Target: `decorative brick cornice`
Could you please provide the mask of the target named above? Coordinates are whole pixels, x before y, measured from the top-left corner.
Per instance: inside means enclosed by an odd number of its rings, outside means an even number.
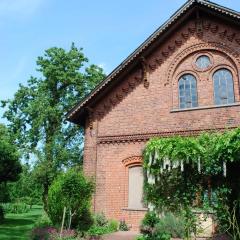
[[[95,117],[99,119],[100,119],[116,105],[120,102],[121,102],[124,97],[128,95],[129,91],[130,92],[137,86],[142,82],[144,82],[144,86],[146,87],[148,86],[145,86],[148,82],[146,75],[146,69],[138,69],[134,74],[129,77],[128,78],[120,87],[117,87],[116,91],[114,91],[106,97],[103,101],[100,106],[95,113]]]
[[[176,68],[181,61],[189,55],[199,51],[206,50],[213,50],[224,53],[234,61],[232,62],[236,62],[236,60],[238,64],[240,64],[240,60],[239,53],[236,51],[230,48],[223,43],[213,42],[210,42],[206,43],[202,43],[193,45],[185,49],[176,56],[170,65],[168,71],[167,80],[164,85],[168,85],[171,81],[173,78],[174,73]]]
[[[123,163],[125,167],[127,167],[131,165],[141,165],[143,161],[142,156],[132,156],[130,157],[129,157],[123,160],[122,163]]]
[[[218,34],[220,38],[225,40],[231,42],[235,41],[240,46],[240,35],[234,32],[229,31],[229,29],[221,30],[220,31],[221,27],[216,23],[209,21],[211,20],[206,20],[199,18],[194,22],[190,23],[190,24],[184,31],[180,32],[176,38],[175,42],[170,44],[163,49],[161,51],[159,55],[149,61],[148,65],[149,69],[153,71],[165,61],[170,55],[193,35],[196,34],[200,38],[202,38],[204,34],[209,31],[213,34]],[[222,43],[212,42],[192,46],[184,50],[174,58],[173,63],[175,64],[171,64],[169,68],[169,73],[167,78],[167,82],[165,82],[165,85],[169,84],[169,79],[171,78],[172,74],[171,74],[175,67],[177,62],[178,62],[188,55],[196,51],[201,50],[215,49],[216,50],[221,51],[236,58],[239,58],[239,53],[229,48]]]
[[[99,136],[97,139],[97,144],[115,144],[126,143],[135,142],[133,143],[142,142],[146,142],[150,139],[156,137],[161,137],[182,136],[196,136],[204,132],[211,132],[224,131],[232,129],[239,127],[237,124],[236,126],[234,126],[223,128],[219,128],[199,129],[195,129],[170,131],[150,133],[135,134],[127,135],[106,136]]]

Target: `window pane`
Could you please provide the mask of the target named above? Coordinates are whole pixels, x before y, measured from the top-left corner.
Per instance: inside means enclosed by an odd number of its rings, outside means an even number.
[[[193,75],[189,74],[184,74],[179,80],[179,106],[181,109],[184,108],[188,108],[195,107],[198,105],[197,100],[197,89],[196,84],[197,86],[196,79]]]
[[[143,208],[144,206],[142,201],[143,197],[143,174],[141,165],[136,167],[133,167],[129,168],[129,189],[128,193],[129,193],[128,203],[128,207],[131,208]]]
[[[220,104],[224,104],[233,103],[234,101],[234,94],[233,83],[233,79],[232,75],[230,71],[226,69],[221,69],[217,71],[216,71],[213,76],[214,86],[214,94],[215,104],[220,105]]]
[[[198,68],[203,70],[207,68],[211,65],[211,62],[209,57],[205,55],[201,55],[203,56],[198,57],[196,61],[196,63],[195,63]]]

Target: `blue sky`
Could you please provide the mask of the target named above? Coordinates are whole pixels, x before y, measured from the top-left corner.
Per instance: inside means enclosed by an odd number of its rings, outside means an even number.
[[[128,0],[115,1],[111,0],[91,0],[93,1],[74,0],[0,0],[0,29],[1,35],[0,54],[0,99],[12,98],[18,87],[19,83],[25,84],[30,75],[36,76],[35,63],[37,56],[42,55],[45,49],[55,46],[68,49],[73,41],[79,47],[83,47],[85,55],[89,58],[90,62],[102,66],[107,74],[110,72],[155,30],[175,12],[186,0],[150,0],[146,1]],[[230,8],[240,11],[240,0],[215,0],[215,2]],[[0,117],[3,114],[0,108]],[[0,121],[1,123],[5,121],[0,118]]]

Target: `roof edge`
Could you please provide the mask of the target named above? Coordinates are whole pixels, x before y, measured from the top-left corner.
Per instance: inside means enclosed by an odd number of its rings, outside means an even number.
[[[106,86],[117,76],[135,59],[142,54],[145,49],[165,31],[171,26],[191,7],[195,4],[199,4],[200,6],[204,6],[216,11],[220,13],[223,13],[228,16],[238,19],[240,19],[240,13],[231,9],[222,6],[207,0],[189,0],[184,4],[166,21],[158,28],[136,49],[121,63],[101,82],[87,95],[69,111],[66,115],[67,120],[75,123],[79,123],[83,121],[76,120],[76,115],[80,116],[84,112],[82,108],[88,104],[94,97],[94,96]]]

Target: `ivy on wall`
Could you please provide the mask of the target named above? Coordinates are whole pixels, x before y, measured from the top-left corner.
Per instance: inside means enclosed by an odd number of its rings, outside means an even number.
[[[144,151],[144,161],[145,185],[144,183],[145,197],[151,210],[162,212],[169,211],[174,212],[178,212],[183,209],[188,210],[193,206],[209,206],[214,209],[222,226],[228,227],[227,218],[223,209],[230,210],[233,206],[235,201],[240,200],[240,179],[239,175],[240,167],[240,128],[222,133],[217,132],[213,133],[204,133],[196,137],[182,137],[178,136],[167,138],[156,138],[152,139],[148,142]]]

